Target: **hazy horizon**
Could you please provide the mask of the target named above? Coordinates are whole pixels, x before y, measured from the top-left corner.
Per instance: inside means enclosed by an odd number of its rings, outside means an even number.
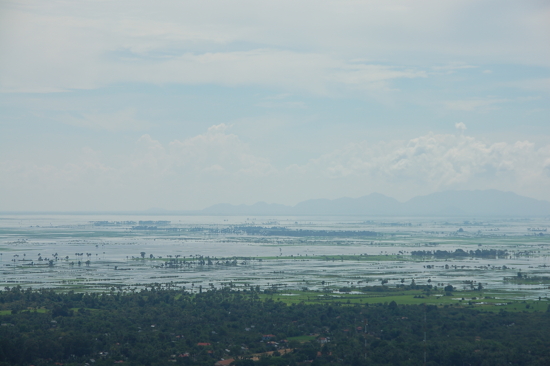
[[[149,2],[145,1],[73,2],[28,0],[0,2],[0,211],[133,211],[160,208],[168,210],[199,210],[218,203],[245,204],[264,202],[293,205],[309,199],[365,196],[377,192],[401,201],[440,191],[496,189],[550,202],[550,4],[534,0],[521,2],[408,1],[323,1]]]
[[[323,198],[306,200],[293,205],[286,205],[275,202],[259,201],[249,205],[243,204],[218,203],[196,210],[174,209],[170,210],[160,207],[152,207],[142,210],[96,210],[48,211],[0,210],[0,214],[5,215],[15,214],[78,215],[135,215],[170,216],[174,215],[207,216],[214,215],[245,216],[249,215],[289,217],[294,216],[344,216],[417,218],[424,217],[458,218],[477,217],[489,218],[504,217],[544,217],[550,215],[550,205],[549,201],[517,195],[513,192],[507,191],[492,190],[464,190],[436,192],[431,194],[413,197],[406,201],[400,201],[392,197],[377,193],[373,193],[359,197],[340,197],[332,200]]]

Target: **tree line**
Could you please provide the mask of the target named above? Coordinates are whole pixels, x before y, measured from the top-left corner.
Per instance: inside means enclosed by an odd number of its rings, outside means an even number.
[[[194,294],[180,290],[166,289],[159,285],[136,292],[78,293],[62,293],[47,289],[35,290],[12,287],[0,292],[0,365],[112,365],[117,362],[132,365],[213,365],[221,359],[232,359],[235,366],[252,365],[421,365],[426,354],[427,365],[550,365],[550,312],[482,312],[476,309],[417,305],[399,305],[393,301],[385,304],[287,304],[271,300],[260,300],[258,289],[252,286],[247,291],[237,291],[227,288]],[[283,349],[294,350],[284,354]]]
[[[437,250],[431,251],[429,250],[411,251],[411,256],[424,257],[434,257],[439,259],[452,258],[462,258],[466,257],[485,258],[489,259],[502,258],[506,258],[510,255],[507,250],[490,249],[482,249],[472,250],[466,251],[462,249],[456,249],[455,251]]]

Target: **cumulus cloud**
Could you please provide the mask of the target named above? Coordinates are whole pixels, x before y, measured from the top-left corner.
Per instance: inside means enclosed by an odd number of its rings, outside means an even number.
[[[191,176],[201,179],[208,180],[212,176],[219,179],[222,175],[224,179],[243,178],[250,178],[268,176],[274,173],[274,169],[266,159],[253,155],[248,145],[241,141],[237,135],[228,133],[230,126],[223,124],[211,126],[206,133],[183,140],[174,140],[165,145],[146,134],[140,137],[136,143],[136,150],[130,158],[131,169],[126,174],[143,174],[153,176],[158,181],[165,179],[176,181],[187,182]]]
[[[0,163],[0,185],[3,201],[15,208],[18,199],[37,204],[27,196],[36,194],[37,200],[48,202],[49,206],[74,203],[76,208],[117,209],[116,204],[134,208],[163,207],[175,209],[198,208],[221,202],[252,203],[260,200],[285,203],[294,203],[308,198],[354,196],[377,192],[404,199],[417,195],[444,189],[481,189],[492,188],[512,191],[549,200],[550,195],[544,188],[550,186],[550,145],[539,147],[530,141],[504,142],[490,142],[463,135],[430,133],[410,140],[398,140],[371,144],[366,142],[349,144],[311,160],[305,164],[294,164],[278,169],[258,151],[254,151],[224,124],[211,126],[205,133],[190,138],[163,143],[148,135],[141,136],[136,142],[135,150],[126,154],[118,163],[102,158],[101,153],[86,148],[69,163],[61,165],[16,161],[4,161]]]
[[[455,124],[455,128],[460,131],[463,132],[467,129],[465,124],[463,122],[459,122]]]
[[[237,135],[228,133],[229,126],[224,123],[210,127],[206,133],[183,141],[175,140],[169,143],[169,155],[173,169],[190,168],[197,172],[206,173],[210,172],[251,176],[259,176],[268,175],[273,172],[273,169],[267,160],[256,156],[251,152],[247,144],[243,143]]]
[[[311,161],[304,169],[311,173],[321,174],[329,179],[364,179],[365,184],[374,183],[378,188],[386,186],[410,192],[430,191],[454,188],[490,188],[520,190],[526,187],[538,189],[549,183],[545,171],[549,156],[549,145],[536,149],[533,143],[526,141],[519,141],[513,144],[502,142],[490,143],[462,135],[430,134],[406,141],[395,141],[371,145],[367,143],[355,143]]]
[[[62,200],[58,199],[48,205],[54,209],[81,209],[85,208],[103,209],[107,207],[116,210],[116,204],[131,207],[144,202],[174,205],[174,199],[180,204],[195,208],[203,202],[217,202],[233,192],[243,193],[239,186],[251,189],[258,181],[271,176],[276,172],[267,159],[254,155],[246,144],[229,131],[230,126],[219,124],[211,127],[204,133],[191,138],[163,143],[146,134],[141,136],[136,142],[134,150],[116,160],[102,158],[100,153],[87,148],[66,163],[37,164],[31,161],[12,160],[0,162],[0,191],[13,193],[2,202],[11,202],[13,209],[33,209],[22,207],[11,201],[21,199],[28,205],[41,206],[30,197],[36,196],[41,201],[63,196]]]

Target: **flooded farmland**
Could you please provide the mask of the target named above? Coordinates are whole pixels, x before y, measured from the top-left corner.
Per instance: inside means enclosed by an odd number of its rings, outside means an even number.
[[[229,286],[236,288],[252,286],[290,290],[320,290],[332,293],[344,287],[352,290],[370,286],[397,286],[411,283],[441,287],[451,285],[458,289],[482,288],[502,294],[503,298],[523,299],[546,298],[550,292],[550,237],[547,230],[550,219],[396,218],[331,217],[144,216],[119,215],[0,215],[0,283],[2,287],[19,285],[23,287],[71,289],[78,291],[102,291],[114,289],[137,289],[156,284],[194,291]]]

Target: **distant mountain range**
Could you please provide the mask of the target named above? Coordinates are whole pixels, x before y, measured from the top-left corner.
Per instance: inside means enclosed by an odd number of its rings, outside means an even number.
[[[523,217],[550,216],[550,202],[518,195],[512,192],[505,192],[497,190],[462,190],[432,193],[428,195],[415,197],[405,202],[400,202],[393,198],[377,193],[357,198],[319,199],[306,200],[293,206],[260,202],[250,205],[217,204],[201,210],[170,210],[159,208],[153,208],[142,211],[90,211],[46,212],[0,211],[0,214],[70,214],[85,215],[94,214],[155,215],[208,215],[271,216],[314,216],[318,215],[331,216],[465,216],[473,217],[490,216]]]
[[[514,193],[495,190],[470,190],[438,192],[424,196],[418,196],[402,203],[391,197],[376,193],[357,198],[321,199],[314,199],[301,202],[293,206],[260,202],[250,205],[217,204],[197,212],[207,215],[256,215],[260,216],[271,215],[329,215],[333,216],[344,215],[385,216],[545,216],[550,215],[550,202],[521,196]]]

